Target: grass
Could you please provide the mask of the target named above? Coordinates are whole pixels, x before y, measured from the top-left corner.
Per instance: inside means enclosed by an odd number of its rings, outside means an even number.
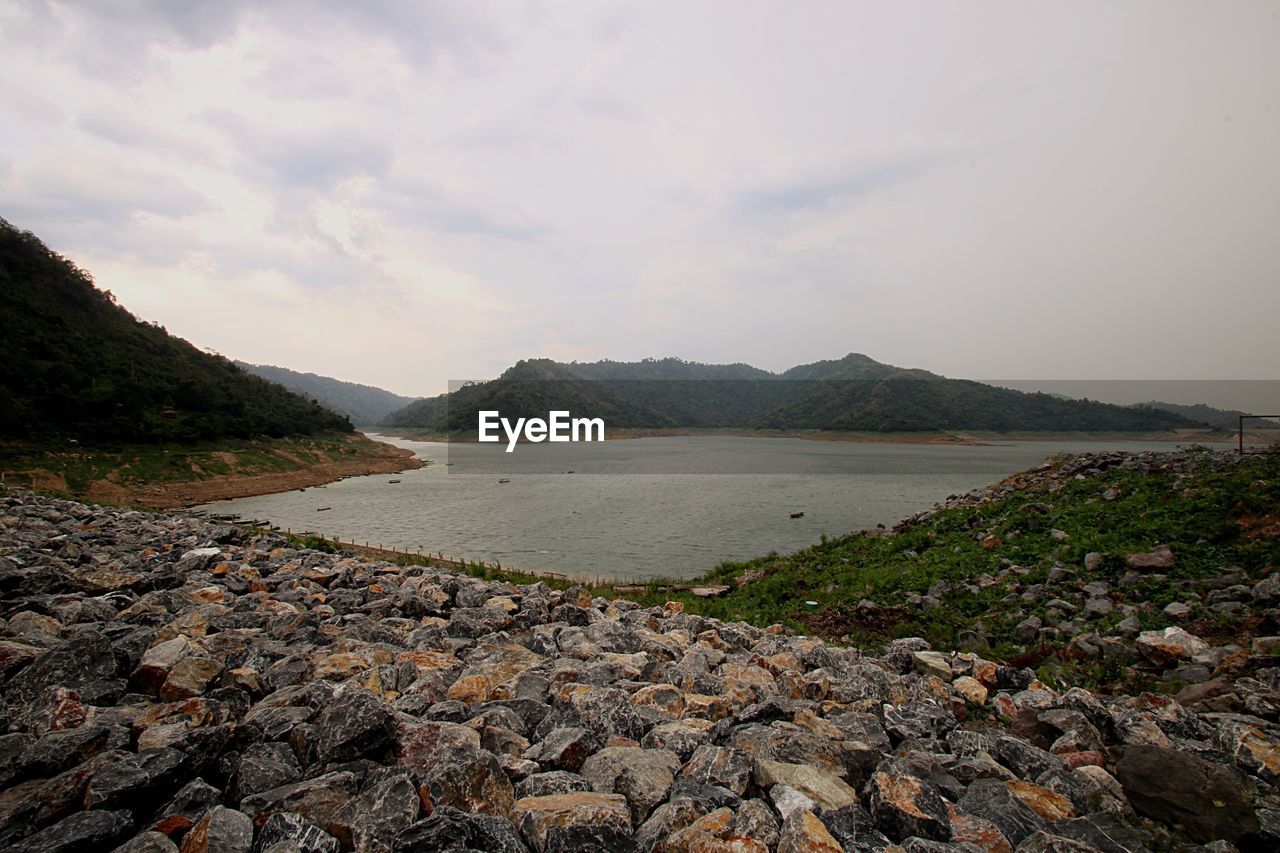
[[[837,641],[874,646],[896,637],[922,636],[939,648],[956,648],[962,632],[980,629],[992,644],[990,656],[1009,660],[1029,651],[1011,638],[1014,625],[1030,615],[1048,616],[1045,604],[1057,596],[1078,605],[1081,586],[1096,579],[1111,583],[1115,612],[1087,624],[1106,635],[1123,617],[1119,604],[1146,605],[1139,616],[1144,630],[1175,624],[1161,611],[1174,600],[1191,600],[1177,584],[1217,578],[1230,566],[1255,579],[1280,562],[1280,538],[1252,533],[1266,520],[1280,523],[1280,455],[1252,457],[1239,465],[1216,470],[1207,455],[1190,476],[1115,470],[1081,480],[1067,479],[1057,491],[1031,486],[980,506],[945,509],[896,536],[851,535],[827,540],[786,557],[772,554],[751,561],[723,563],[697,582],[731,586],[731,592],[712,600],[655,588],[628,596],[649,605],[675,598],[690,612],[764,625],[780,623]],[[1149,550],[1162,543],[1172,546],[1178,561],[1165,580],[1147,578],[1132,587],[1117,587],[1128,554]],[[1225,615],[1197,605],[1189,620],[1199,634],[1214,643],[1237,638],[1251,629],[1247,616]],[[951,586],[937,606],[926,610],[907,601],[911,595],[925,595],[940,581]],[[1084,556],[1091,551],[1105,555],[1101,567],[1091,574],[1083,569]],[[1056,585],[1046,582],[1055,565],[1075,573]],[[1037,601],[1023,601],[1022,594],[1039,583],[1046,587]],[[1117,673],[1099,670],[1098,682],[1114,681]],[[876,611],[857,607],[863,598],[877,603]],[[1115,488],[1121,496],[1109,502],[1102,494]],[[999,544],[984,548],[983,539],[995,535]],[[807,610],[805,600],[819,603],[815,611]]]

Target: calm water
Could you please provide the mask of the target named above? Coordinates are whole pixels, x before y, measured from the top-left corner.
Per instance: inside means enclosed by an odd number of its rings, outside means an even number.
[[[492,561],[519,568],[637,579],[658,576],[691,577],[723,561],[796,550],[821,538],[892,522],[938,501],[1033,466],[1058,452],[1115,449],[1172,450],[1174,443],[1113,441],[1017,442],[993,446],[870,444],[724,436],[650,438],[579,445],[520,445],[513,454],[483,458],[511,466],[507,484],[469,454],[489,454],[493,446],[449,445],[379,437],[434,463],[420,470],[348,479],[324,487],[214,503],[203,509],[270,521],[295,532],[308,531],[352,541]]]

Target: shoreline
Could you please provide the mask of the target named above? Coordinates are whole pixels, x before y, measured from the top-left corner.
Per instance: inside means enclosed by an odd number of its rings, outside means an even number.
[[[114,449],[45,447],[9,448],[20,452],[4,461],[4,482],[61,497],[97,504],[159,511],[178,510],[216,501],[280,493],[335,482],[344,477],[395,473],[427,466],[411,451],[357,433],[284,439],[247,440],[196,446],[123,447]]]
[[[345,477],[390,474],[427,466],[410,451],[376,442],[397,452],[387,454],[383,457],[365,457],[354,460],[313,464],[299,470],[253,475],[230,475],[211,480],[139,486],[129,490],[131,497],[129,503],[143,508],[160,510],[189,508],[218,501],[275,494],[333,483]],[[102,494],[103,503],[114,492],[111,483],[101,487],[98,481],[85,497],[96,502]]]
[[[701,429],[694,428],[670,429],[619,428],[605,433],[605,441],[688,436],[731,436],[753,438],[790,438],[804,440],[867,444],[990,446],[1008,442],[1095,440],[1099,441],[1200,442],[1229,443],[1232,439],[1228,432],[1198,429],[1146,433],[1065,431],[1059,432],[1014,432],[1008,433],[943,431],[939,432],[873,432],[851,431],[742,429],[721,428]],[[381,429],[373,435],[421,442],[474,444],[478,441],[471,437],[393,429]],[[519,443],[528,443],[522,438]]]

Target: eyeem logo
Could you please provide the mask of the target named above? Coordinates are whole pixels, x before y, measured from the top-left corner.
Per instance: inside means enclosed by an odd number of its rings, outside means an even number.
[[[499,425],[505,433],[507,440],[506,452],[511,453],[522,435],[526,440],[537,443],[546,440],[553,442],[604,441],[604,423],[602,418],[571,418],[569,411],[550,411],[547,420],[539,418],[518,418],[513,425],[508,419],[502,418],[497,410],[482,410],[478,412],[479,419],[478,441],[491,443],[503,440],[497,432]]]

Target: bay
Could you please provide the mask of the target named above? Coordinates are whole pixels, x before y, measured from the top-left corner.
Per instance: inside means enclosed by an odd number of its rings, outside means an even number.
[[[795,551],[820,539],[895,521],[955,494],[985,486],[1058,453],[1116,449],[1167,450],[1178,446],[1168,442],[1099,440],[1015,441],[985,445],[862,443],[722,435],[656,437],[569,445],[521,445],[510,455],[484,457],[508,464],[509,471],[473,464],[471,455],[501,453],[500,448],[413,441],[374,435],[432,462],[427,467],[398,474],[349,478],[324,487],[219,502],[201,507],[211,512],[265,520],[296,533],[310,532],[351,541],[581,577],[641,580],[657,577],[687,578],[701,574],[720,562]]]

